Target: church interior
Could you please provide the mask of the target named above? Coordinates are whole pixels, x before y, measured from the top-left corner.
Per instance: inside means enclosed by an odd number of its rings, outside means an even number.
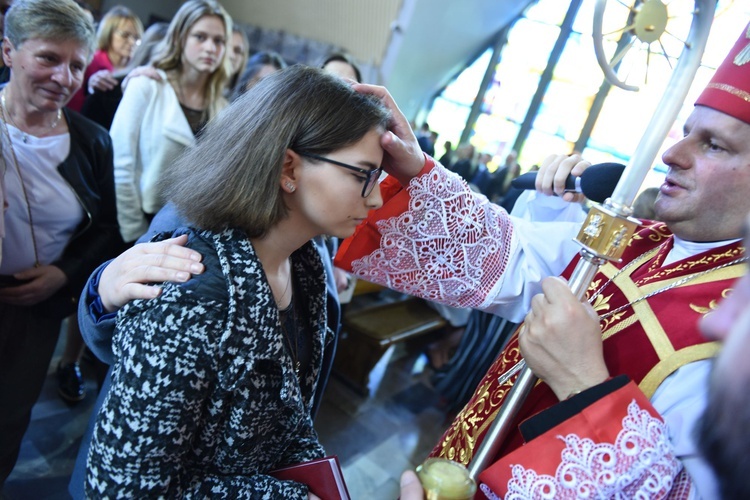
[[[219,0],[248,40],[247,55],[272,50],[290,64],[320,65],[330,53],[345,53],[358,66],[362,82],[386,86],[419,137],[428,143],[429,154],[447,166],[465,163],[463,177],[489,200],[510,210],[515,200],[511,179],[537,168],[549,153],[580,153],[593,163],[646,164],[637,194],[662,185],[667,169],[661,154],[683,137],[682,124],[693,110],[693,104],[750,18],[750,6],[742,1],[640,0],[506,0],[382,0],[375,2],[324,0]],[[417,468],[430,454],[491,363],[509,341],[517,324],[474,309],[446,306],[349,276],[339,291],[341,327],[332,369],[314,425],[326,453],[337,455],[352,499],[397,499],[402,471]],[[65,349],[65,334],[61,334],[16,465],[2,492],[3,500],[67,500],[70,476],[99,391],[100,367],[89,351],[80,360],[85,396],[74,403],[59,397],[58,365]],[[182,0],[87,0],[97,19],[117,4],[128,6],[145,26],[171,20]],[[707,37],[692,74],[674,82],[671,77],[691,46],[701,5],[712,3]],[[667,11],[661,37],[651,40],[634,20],[639,12],[655,4]],[[679,92],[683,103],[665,110],[665,101]],[[653,128],[651,143],[645,144],[644,131]]]

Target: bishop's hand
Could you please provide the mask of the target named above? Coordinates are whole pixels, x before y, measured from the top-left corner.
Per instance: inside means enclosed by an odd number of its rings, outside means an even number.
[[[562,278],[551,277],[542,282],[543,293],[536,295],[532,300],[532,305],[519,334],[519,343],[522,354],[528,366],[536,376],[546,382],[560,400],[599,384],[610,376],[604,360],[601,333],[598,316],[590,305],[579,301]]]

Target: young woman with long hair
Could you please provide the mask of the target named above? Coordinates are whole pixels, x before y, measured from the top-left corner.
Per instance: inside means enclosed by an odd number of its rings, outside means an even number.
[[[145,76],[138,76],[129,81],[112,123],[110,133],[113,139],[118,218],[123,239],[126,243],[132,242],[147,230],[149,220],[165,203],[158,193],[157,187],[163,168],[170,164],[188,147],[195,143],[195,138],[210,119],[216,116],[226,104],[223,92],[230,71],[226,46],[232,30],[232,20],[223,8],[213,0],[189,0],[182,5],[171,22],[161,50],[154,55],[153,65],[161,77],[161,81]]]

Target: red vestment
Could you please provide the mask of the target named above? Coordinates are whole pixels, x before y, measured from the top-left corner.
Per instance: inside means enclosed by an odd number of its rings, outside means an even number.
[[[673,237],[664,224],[655,223],[636,232],[619,264],[607,264],[601,268],[592,283],[587,296],[604,286],[592,305],[600,315],[605,359],[611,375],[627,375],[649,399],[664,379],[683,365],[714,356],[718,345],[704,340],[698,329],[698,320],[730,290],[732,282],[745,271],[739,264],[717,269],[742,257],[744,250],[737,241],[664,266],[662,265],[673,245]],[[337,266],[352,269],[358,276],[407,293],[464,307],[475,307],[485,304],[498,276],[507,271],[512,226],[507,216],[478,203],[469,192],[446,197],[438,222],[419,217],[426,214],[434,218],[435,206],[426,211],[422,205],[433,203],[428,197],[410,201],[409,192],[392,181],[384,181],[383,198],[389,202],[343,243],[336,260]],[[498,378],[521,359],[515,335],[480,383],[473,396],[435,447],[433,453],[468,465],[516,377],[499,386]],[[557,403],[556,397],[546,384],[539,382],[522,407],[516,424]],[[422,191],[439,190],[454,180],[432,171],[433,167],[429,159],[423,172],[411,182]],[[508,454],[523,444],[521,434],[514,429],[500,449],[498,458]],[[436,240],[447,249],[435,259]],[[567,277],[575,267],[576,257],[563,275]]]

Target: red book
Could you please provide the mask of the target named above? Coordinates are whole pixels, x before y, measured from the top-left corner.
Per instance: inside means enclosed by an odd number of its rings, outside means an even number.
[[[280,480],[291,480],[306,484],[311,492],[324,500],[350,500],[340,465],[336,455],[330,456],[274,470],[268,474]]]

